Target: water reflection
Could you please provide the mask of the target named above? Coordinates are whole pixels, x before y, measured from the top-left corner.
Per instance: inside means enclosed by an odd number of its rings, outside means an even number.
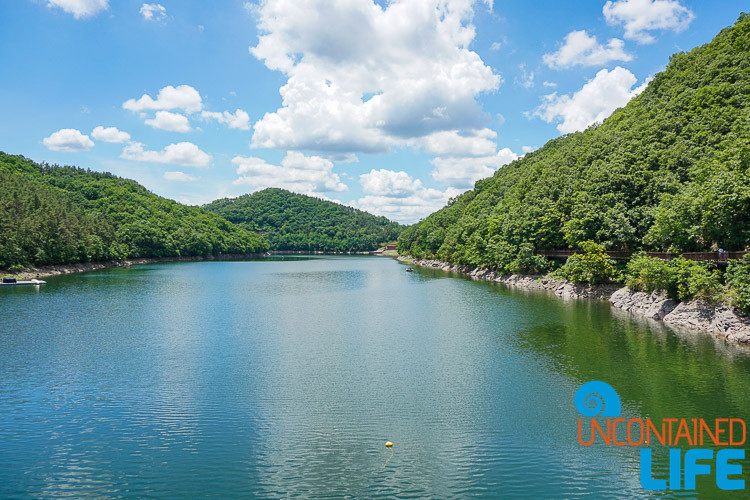
[[[589,495],[628,498],[648,495],[638,487],[638,449],[582,448],[576,441],[576,412],[571,401],[579,383],[592,379],[608,380],[619,392],[627,415],[655,419],[686,416],[750,418],[749,352],[707,336],[677,331],[619,313],[601,302],[560,300],[545,292],[525,292],[418,268],[412,274],[388,258],[316,257],[307,259],[159,264],[53,278],[39,293],[0,293],[0,352],[0,434],[5,450],[0,456],[0,496],[304,496],[328,495],[420,497],[481,496],[567,498]],[[385,468],[386,440],[394,441],[394,456]],[[656,469],[664,472],[664,453],[658,452]],[[705,495],[717,493],[707,484]]]

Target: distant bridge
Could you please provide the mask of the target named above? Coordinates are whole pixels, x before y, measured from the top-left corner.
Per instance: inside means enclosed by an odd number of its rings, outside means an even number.
[[[713,252],[692,252],[682,253],[660,252],[645,252],[646,255],[663,260],[670,260],[681,256],[688,260],[724,263],[731,259],[739,259],[743,258],[747,251],[722,252],[715,251]],[[551,250],[549,251],[536,251],[534,254],[547,257],[568,257],[576,253],[582,253],[576,250]],[[613,259],[625,259],[630,258],[636,252],[624,251],[607,251],[606,254]]]

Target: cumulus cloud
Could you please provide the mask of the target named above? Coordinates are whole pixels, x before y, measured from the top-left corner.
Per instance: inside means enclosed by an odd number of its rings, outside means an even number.
[[[655,42],[654,36],[647,32],[657,30],[671,30],[675,32],[679,32],[687,28],[695,17],[692,11],[675,0],[619,0],[615,1],[607,1],[603,8],[603,12],[606,22],[611,25],[622,25],[625,31],[624,35],[625,39],[633,40],[641,44],[646,44]]]
[[[616,38],[610,39],[606,46],[598,43],[596,36],[591,36],[584,30],[570,32],[565,36],[564,41],[557,51],[543,55],[543,63],[552,68],[568,68],[576,65],[587,66],[601,65],[611,61],[632,61],[632,56],[624,50],[624,42]]]
[[[48,149],[55,151],[65,151],[70,152],[87,151],[94,146],[94,142],[88,136],[83,134],[77,129],[62,129],[53,133],[48,137],[44,138],[42,142]]]
[[[414,141],[414,145],[421,147],[425,152],[435,155],[466,156],[481,156],[493,154],[496,149],[496,144],[495,140],[497,133],[491,129],[485,128],[479,130],[465,131],[453,130],[436,132]]]
[[[556,92],[543,97],[543,103],[529,116],[537,116],[549,123],[558,122],[557,129],[564,134],[583,130],[592,124],[603,121],[616,109],[623,106],[632,98],[640,93],[647,86],[648,80],[636,89],[631,88],[637,81],[636,77],[628,70],[618,66],[611,71],[604,69],[598,72],[594,78],[586,83],[583,87],[572,95],[558,95]]]
[[[166,180],[181,182],[192,182],[196,181],[200,179],[200,177],[193,176],[189,174],[184,173],[180,171],[166,171],[163,176]]]
[[[279,165],[270,164],[261,158],[237,156],[231,161],[237,168],[237,173],[240,177],[234,181],[234,185],[247,185],[255,189],[262,189],[268,187],[277,187],[304,194],[322,196],[320,193],[327,191],[345,191],[349,189],[333,171],[333,164],[330,160],[317,156],[307,156],[295,151],[289,151]]]
[[[377,170],[373,169],[368,173],[360,175],[360,183],[365,193],[386,196],[393,196],[400,197],[412,195],[416,192],[425,189],[420,180],[413,179],[410,175],[403,171],[396,172],[391,170],[383,169]]]
[[[443,191],[425,187],[419,179],[415,179],[405,172],[382,169],[377,170],[373,169],[368,173],[360,175],[360,183],[366,195],[359,199],[351,202],[351,206],[376,214],[385,216],[393,220],[408,223],[415,222],[444,206],[450,198],[458,195],[461,191],[453,188],[449,188]]]
[[[191,130],[187,117],[181,114],[167,111],[158,111],[153,119],[144,120],[146,124],[154,128],[170,131],[185,133]]]
[[[467,189],[472,187],[475,181],[493,175],[497,169],[517,159],[517,155],[508,148],[503,148],[494,155],[478,157],[452,157],[434,158],[430,163],[435,167],[432,173],[433,179],[456,188],[462,188]]]
[[[109,8],[109,0],[47,0],[47,5],[50,7],[57,7],[70,14],[73,14],[74,18],[79,19],[93,16],[97,14],[101,11]]]
[[[485,120],[476,99],[481,92],[496,90],[502,79],[469,48],[475,34],[471,21],[473,13],[471,0],[404,0],[381,6],[369,0],[311,1],[302,3],[292,0],[262,0],[256,11],[260,36],[257,44],[249,52],[271,69],[282,72],[288,79],[281,88],[282,108],[264,115],[254,126],[252,147],[319,151],[326,153],[386,152],[391,148],[439,131],[482,129]]]
[[[198,148],[195,144],[188,142],[182,142],[169,145],[161,151],[156,151],[144,150],[144,144],[136,142],[125,146],[121,154],[121,158],[137,161],[157,163],[172,164],[202,168],[209,167],[211,160],[211,156]]]
[[[131,137],[128,133],[119,130],[115,127],[107,127],[97,126],[92,132],[92,137],[97,140],[112,143],[123,143],[129,141]]]
[[[158,21],[163,20],[166,16],[166,8],[160,4],[153,4],[143,3],[139,11],[145,20],[150,21]]]
[[[154,100],[150,95],[145,94],[137,100],[131,98],[122,104],[122,108],[135,112],[147,110],[160,110],[181,109],[189,114],[202,110],[202,99],[198,91],[194,88],[188,85],[181,85],[174,87],[170,85],[161,89]]]
[[[248,113],[238,108],[233,115],[230,111],[218,112],[203,111],[200,116],[205,119],[212,119],[227,125],[231,128],[245,130],[249,130],[250,126],[249,122],[250,120]]]

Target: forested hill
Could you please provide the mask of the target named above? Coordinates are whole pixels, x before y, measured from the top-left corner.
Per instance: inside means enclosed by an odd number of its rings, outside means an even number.
[[[263,234],[274,250],[330,251],[354,252],[374,250],[382,243],[396,239],[402,228],[399,224],[354,208],[276,188],[269,188],[255,193],[234,198],[221,199],[204,206],[206,210],[216,213],[246,229]]]
[[[514,259],[536,250],[575,248],[583,241],[594,240],[609,249],[693,251],[722,247],[727,250],[740,250],[750,243],[750,29],[750,15],[742,14],[736,24],[721,31],[712,42],[686,53],[673,54],[665,71],[656,75],[645,90],[600,125],[550,141],[545,146],[498,170],[493,177],[476,182],[474,189],[459,196],[453,203],[404,231],[399,238],[398,251],[416,256],[434,256],[452,262],[509,269]]]
[[[134,181],[74,167],[62,167],[37,164],[21,156],[13,156],[0,152],[0,270],[18,266],[32,266],[142,257],[211,255],[229,253],[252,253],[266,251],[269,245],[261,236],[235,226],[218,215],[157,196]]]

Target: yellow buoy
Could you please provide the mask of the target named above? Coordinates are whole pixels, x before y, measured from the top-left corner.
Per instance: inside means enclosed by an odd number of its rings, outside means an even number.
[[[389,441],[388,440],[385,444],[386,448],[392,449],[391,450],[391,455],[385,462],[383,467],[385,467],[389,461],[393,456],[394,451],[393,448],[393,443]]]

